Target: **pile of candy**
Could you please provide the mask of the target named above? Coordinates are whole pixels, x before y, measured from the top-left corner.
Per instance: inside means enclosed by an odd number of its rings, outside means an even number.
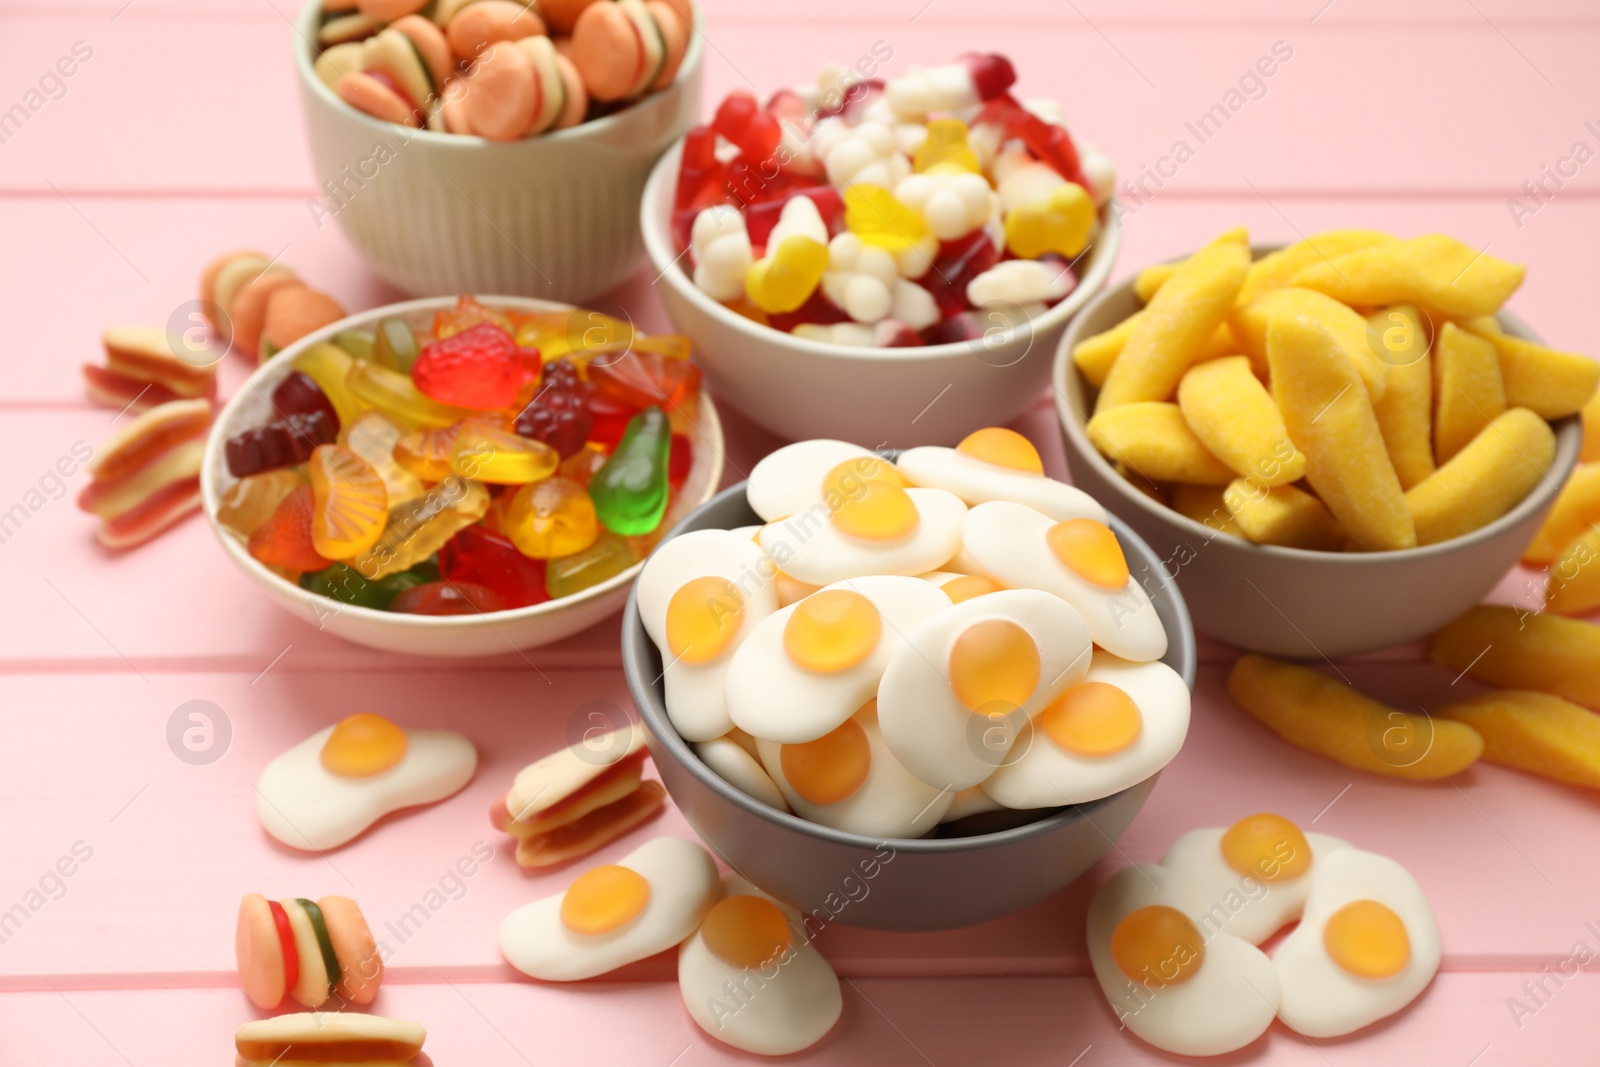
[[[1009,61],[998,55],[970,55],[957,64],[918,70],[888,82],[859,80],[851,71],[830,67],[812,88],[776,93],[763,108],[747,91],[728,95],[710,124],[692,129],[685,140],[672,217],[672,233],[696,285],[710,296],[761,323],[810,339],[855,346],[909,346],[963,341],[981,335],[998,314],[1017,322],[1063,299],[1078,284],[1073,265],[1094,239],[1116,175],[1108,159],[1085,146],[1078,151],[1054,102],[1022,104],[1008,92],[1016,77]]]
[[[1136,785],[1165,766],[1180,750],[1189,724],[1190,694],[1182,678],[1162,662],[1168,636],[1144,587],[1130,569],[1102,508],[1085,493],[1046,477],[1034,446],[1013,431],[986,428],[954,448],[912,448],[895,465],[864,449],[838,441],[806,441],[776,450],[752,469],[748,501],[767,526],[685,533],[665,542],[642,571],[636,590],[641,621],[663,655],[665,708],[674,726],[709,766],[751,797],[832,828],[878,838],[915,838],[957,819],[997,809],[1041,809],[1088,802]]]
[[[1600,390],[1583,409],[1584,440],[1578,466],[1562,489],[1537,537],[1524,554],[1523,563],[1531,567],[1548,567],[1548,579],[1545,590],[1545,609],[1563,614],[1582,615],[1600,608]]]
[[[698,406],[700,374],[684,337],[635,335],[630,324],[591,312],[528,313],[490,309],[465,296],[421,330],[399,317],[383,318],[374,331],[347,331],[299,353],[271,395],[272,418],[227,440],[225,457],[234,482],[222,496],[217,520],[247,543],[250,555],[313,593],[367,608],[431,615],[467,614],[523,607],[576,593],[615,576],[642,559],[670,525],[669,512],[692,467],[689,427]]]
[[[671,84],[684,60],[693,30],[692,6],[684,0],[547,0],[537,5],[496,0],[325,0],[314,68],[319,79],[349,105],[381,119],[410,127],[510,141],[576,125]]]
[[[1327,835],[1305,832],[1281,815],[1261,813],[1226,827],[1195,829],[1178,838],[1158,864],[1142,864],[1121,870],[1100,887],[1087,913],[1087,942],[1095,977],[1123,1027],[1159,1049],[1187,1056],[1221,1055],[1247,1046],[1266,1033],[1275,1017],[1298,1034],[1321,1039],[1346,1035],[1402,1010],[1428,986],[1440,966],[1441,942],[1433,910],[1416,879],[1398,862]],[[1269,956],[1258,947],[1290,923],[1299,923]]]
[[[1087,382],[1100,390],[1086,432],[1097,449],[1147,492],[1195,521],[1254,542],[1315,550],[1394,551],[1458,538],[1505,515],[1549,474],[1556,444],[1548,421],[1577,414],[1596,393],[1600,363],[1505,334],[1494,317],[1521,282],[1526,271],[1441,234],[1401,240],[1376,231],[1346,230],[1316,235],[1252,263],[1246,231],[1239,227],[1179,263],[1148,268],[1135,285],[1147,306],[1111,330],[1078,343],[1072,357]],[[1580,516],[1570,532],[1577,539],[1585,528]]]

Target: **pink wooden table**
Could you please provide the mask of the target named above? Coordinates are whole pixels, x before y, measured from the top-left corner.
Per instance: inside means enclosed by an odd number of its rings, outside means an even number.
[[[233,983],[231,931],[239,895],[354,895],[394,954],[378,1011],[424,1022],[435,1063],[484,1065],[585,1062],[663,1067],[741,1060],[688,1022],[665,957],[635,966],[617,980],[564,989],[522,981],[498,959],[494,933],[503,914],[572,877],[521,873],[483,814],[519,766],[561,742],[570,713],[588,699],[626,703],[612,620],[560,646],[471,667],[394,659],[339,642],[269,605],[227,564],[199,520],[124,559],[108,558],[69,499],[46,500],[0,543],[0,826],[0,1025],[0,1065],[228,1063],[233,1029],[254,1013]],[[888,42],[892,72],[979,46],[1012,54],[1028,94],[1060,97],[1076,130],[1145,182],[1128,217],[1120,277],[1243,221],[1259,239],[1283,240],[1337,225],[1448,232],[1534,269],[1513,306],[1557,345],[1600,354],[1592,291],[1600,210],[1600,163],[1573,164],[1600,149],[1600,18],[1589,0],[1238,0],[1234,4],[1039,0],[705,0],[708,100],[742,84],[764,91]],[[1275,741],[1230,705],[1220,687],[1231,653],[1205,645],[1192,738],[1110,860],[1059,897],[985,928],[921,937],[830,928],[821,946],[846,982],[843,1022],[805,1063],[1145,1063],[1166,1059],[1118,1030],[1089,973],[1081,926],[1091,886],[1127,861],[1153,861],[1178,832],[1268,808],[1401,859],[1430,893],[1446,939],[1442,974],[1408,1013],[1348,1040],[1310,1044],[1278,1026],[1233,1062],[1503,1064],[1587,1059],[1600,993],[1593,966],[1561,983],[1540,972],[1600,950],[1596,798],[1489,766],[1432,788],[1352,774]],[[0,512],[25,499],[61,454],[112,432],[112,413],[86,404],[76,372],[108,323],[161,320],[190,294],[201,262],[224,247],[262,246],[356,309],[390,299],[332,227],[316,229],[291,64],[290,0],[2,0],[0,106],[40,104],[0,146],[0,291],[8,354],[0,398]],[[251,781],[270,757],[332,719],[361,707],[465,731],[484,753],[480,775],[461,797],[390,824],[322,861],[275,848],[252,818]],[[1409,647],[1341,666],[1358,684],[1397,699],[1438,697],[1451,682]],[[215,703],[232,727],[227,751],[204,767],[177,760],[165,741],[168,716],[191,699]],[[1278,41],[1293,54],[1203,141],[1190,129]],[[611,296],[650,326],[667,325],[644,272]],[[738,478],[773,442],[734,419],[730,477]],[[1065,472],[1045,398],[1017,424]],[[93,52],[70,79],[29,99],[42,74],[76,45]],[[468,881],[445,873],[481,839],[497,854]],[[1510,575],[1496,596],[1531,603],[1526,575]],[[689,833],[671,810],[648,833]],[[75,850],[81,859],[66,880],[47,873]],[[604,862],[637,845],[638,836],[595,857]],[[1523,187],[1558,172],[1534,201]]]

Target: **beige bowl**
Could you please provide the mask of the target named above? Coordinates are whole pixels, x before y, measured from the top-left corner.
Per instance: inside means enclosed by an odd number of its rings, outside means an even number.
[[[301,9],[295,51],[303,113],[319,198],[306,204],[318,229],[334,221],[374,273],[405,292],[418,295],[469,292],[511,293],[581,304],[618,283],[642,263],[637,205],[654,162],[696,121],[700,107],[702,35],[694,32],[674,83],[614,114],[564,130],[501,144],[477,137],[412,130],[373,118],[345,104],[316,77],[312,64],[321,4],[312,0]]]
[[[816,342],[758,324],[707,296],[685,271],[670,234],[670,219],[682,145],[662,157],[651,177],[640,209],[644,239],[663,303],[677,329],[689,337],[718,397],[784,439],[835,438],[872,448],[954,444],[975,429],[1008,423],[1036,401],[1049,380],[1051,352],[1070,318],[1107,282],[1120,245],[1120,227],[1115,209],[1103,209],[1099,239],[1080,263],[1077,289],[1041,315],[1013,328],[995,324],[971,342],[902,348],[858,348]],[[995,311],[989,314],[999,324],[1006,320]]]
[[[241,539],[216,520],[220,498],[236,481],[227,468],[224,445],[229,437],[270,420],[270,394],[292,369],[292,360],[304,349],[348,329],[371,329],[381,317],[399,316],[418,329],[429,325],[435,312],[455,305],[456,297],[439,297],[390,305],[354,315],[305,337],[259,367],[231,398],[216,418],[207,445],[200,477],[204,510],[226,556],[277,604],[314,626],[358,644],[391,652],[440,657],[483,657],[542,646],[575,634],[621,609],[642,562],[578,594],[526,607],[484,614],[441,617],[402,614],[345,604],[307,591],[274,573],[250,555]],[[724,441],[718,414],[703,391],[693,425],[696,433],[692,466],[666,523],[674,524],[715,494],[724,464]],[[479,296],[486,306],[527,311],[572,310],[566,305],[514,297]]]
[[[1215,531],[1151,499],[1115,471],[1087,439],[1085,426],[1095,393],[1070,358],[1076,343],[1114,326],[1141,308],[1130,281],[1102,293],[1074,319],[1061,341],[1054,363],[1054,386],[1072,480],[1127,522],[1156,552],[1176,576],[1198,631],[1245,650],[1302,659],[1350,656],[1410,641],[1431,633],[1481,601],[1518,560],[1532,540],[1577,461],[1583,431],[1576,418],[1556,422],[1557,450],[1551,473],[1507,515],[1462,537],[1411,550],[1361,553],[1331,553],[1258,545]],[[1501,312],[1499,323],[1508,334],[1536,341],[1541,339],[1515,316]],[[1277,247],[1255,247],[1257,259]]]

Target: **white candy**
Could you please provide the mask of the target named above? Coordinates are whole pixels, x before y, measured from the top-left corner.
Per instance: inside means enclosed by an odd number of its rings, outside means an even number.
[[[903,77],[890,80],[885,87],[885,95],[893,109],[905,117],[920,117],[934,111],[951,111],[971,106],[979,102],[977,87],[967,66],[961,62],[928,68],[914,68]]]
[[[829,242],[828,229],[814,200],[806,196],[794,196],[783,205],[778,223],[773,227],[766,245],[769,253],[779,247],[790,236],[804,236],[826,246]]]
[[[968,301],[978,308],[1046,302],[1063,297],[1073,288],[1072,276],[1066,269],[1054,263],[1026,260],[1006,260],[972,279],[967,288]]]
[[[864,244],[855,234],[844,232],[833,238],[829,245],[831,269],[823,275],[822,286],[824,294],[858,323],[874,323],[890,315],[895,285],[899,280],[898,266],[893,256],[884,249]]]
[[[844,126],[842,133],[829,132],[825,141],[826,151],[819,150],[829,182],[842,190],[854,184],[872,184],[892,188],[912,171],[909,159],[898,150],[894,132],[889,125],[881,122],[865,121],[853,127]]]
[[[901,278],[895,284],[889,318],[904,324],[912,330],[919,331],[935,324],[943,317],[933,296],[928,290],[914,282]]]
[[[887,347],[909,326],[892,318],[886,318],[873,325],[854,322],[845,322],[829,324],[802,323],[795,326],[792,333],[796,336],[813,341],[851,347]]]
[[[743,294],[745,274],[753,260],[753,252],[743,216],[737,207],[730,205],[717,205],[703,210],[695,217],[691,232],[691,242],[695,264],[693,279],[697,287],[716,300],[724,302],[735,300]]]
[[[993,170],[999,199],[1003,211],[1008,213],[1020,206],[1037,203],[1047,197],[1067,180],[1049,166],[1037,160],[1022,146],[1007,146],[995,160]]]
[[[995,194],[982,174],[963,173],[917,173],[904,178],[894,189],[895,196],[902,203],[921,214],[937,239],[949,241],[965,235],[986,222],[991,214]]]
[[[1097,207],[1103,206],[1112,196],[1116,180],[1116,168],[1111,159],[1087,143],[1080,143],[1079,148],[1080,171],[1089,184],[1090,192]]]

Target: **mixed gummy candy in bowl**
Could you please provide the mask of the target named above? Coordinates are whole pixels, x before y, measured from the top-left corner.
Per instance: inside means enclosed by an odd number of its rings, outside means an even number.
[[[1098,235],[1116,176],[1110,160],[1070,136],[1053,101],[1020,101],[1012,93],[1016,73],[1004,56],[970,54],[949,65],[913,70],[891,81],[862,80],[845,68],[827,67],[814,86],[778,92],[763,105],[742,89],[724,98],[710,123],[691,129],[684,142],[671,219],[672,237],[698,289],[756,321],[812,340],[872,348],[962,342],[981,335],[997,311],[1012,320],[1038,315],[1074,291],[1077,263]]]
[[[684,489],[694,464],[701,374],[681,336],[638,334],[628,322],[583,309],[538,311],[492,308],[466,295],[437,314],[381,317],[371,330],[347,330],[300,350],[272,388],[263,419],[226,439],[223,450],[230,481],[217,501],[216,521],[260,563],[307,591],[358,607],[419,615],[464,615],[521,608],[580,593],[628,570],[699,500]]]

